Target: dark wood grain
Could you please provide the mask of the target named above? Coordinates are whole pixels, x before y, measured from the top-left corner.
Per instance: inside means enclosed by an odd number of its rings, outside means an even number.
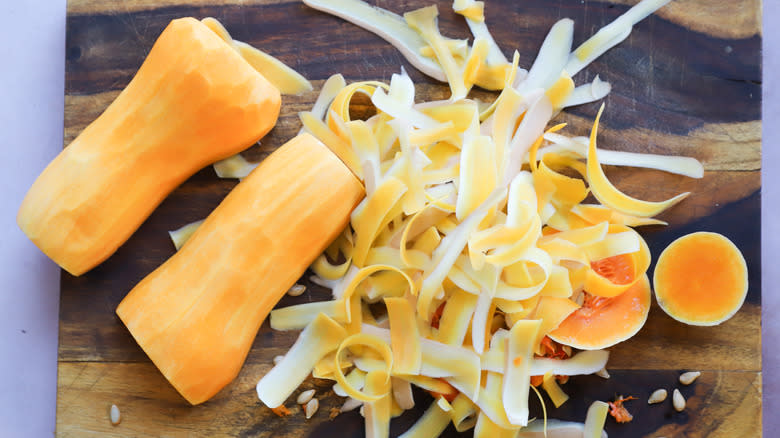
[[[572,399],[550,416],[582,422],[587,405],[595,399],[610,400],[617,394],[638,396],[628,406],[636,420],[626,425],[606,424],[610,437],[752,437],[761,435],[760,254],[761,123],[760,0],[677,0],[639,24],[629,38],[574,78],[578,85],[598,75],[612,84],[598,141],[603,148],[697,157],[706,169],[704,178],[697,180],[649,170],[607,168],[611,181],[631,195],[657,200],[688,190],[693,195],[661,217],[671,226],[640,228],[655,257],[674,238],[695,230],[718,231],[732,238],[745,255],[751,276],[747,303],[734,318],[715,328],[690,327],[673,321],[654,304],[645,328],[634,338],[611,349],[609,381],[594,376],[573,378],[564,388]],[[148,360],[113,312],[130,288],[175,252],[166,231],[206,216],[235,185],[234,181],[221,180],[207,167],[175,190],[114,256],[81,278],[62,273],[57,424],[57,436],[243,436],[247,437],[362,436],[362,420],[355,412],[328,421],[328,411],[341,404],[323,381],[309,380],[303,387],[316,387],[321,397],[320,413],[308,422],[292,403],[293,416],[280,420],[258,402],[253,390],[258,379],[269,369],[273,357],[286,351],[298,334],[273,332],[263,324],[239,378],[205,405],[189,407]],[[258,161],[294,135],[300,127],[296,113],[310,108],[324,79],[339,72],[349,81],[368,79],[386,80],[403,65],[417,83],[418,101],[449,97],[447,88],[415,71],[392,46],[374,35],[331,16],[314,11],[295,0],[124,0],[69,0],[67,22],[65,139],[66,145],[111,102],[132,77],[162,29],[172,18],[214,16],[222,21],[234,37],[262,48],[313,80],[315,91],[298,96],[285,96],[278,125],[261,142],[244,153]],[[561,17],[575,19],[575,45],[623,12],[636,0],[609,2],[570,0],[489,0],[486,12],[490,29],[507,56],[517,48],[523,67],[528,67],[550,26]],[[684,413],[676,413],[669,403],[648,407],[646,397],[660,386],[671,391],[681,370],[702,369],[702,378],[682,391],[690,401]],[[398,13],[435,2],[440,6],[442,33],[452,37],[468,37],[466,23],[450,11],[449,2],[429,0],[378,1],[374,3]],[[586,136],[599,105],[591,104],[569,110],[555,119],[569,123],[568,133]],[[393,421],[393,437],[408,427],[427,405],[427,396],[418,393],[418,408]],[[280,305],[328,298],[328,292],[309,284],[309,293],[297,298],[285,297]],[[116,403],[123,412],[123,423],[115,428],[108,422],[108,406]],[[474,95],[489,99],[495,94],[477,90]],[[535,400],[533,414],[542,414]]]

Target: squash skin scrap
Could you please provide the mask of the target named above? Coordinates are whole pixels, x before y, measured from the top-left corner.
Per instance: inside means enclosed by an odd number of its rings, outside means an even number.
[[[175,19],[164,30],[135,76],[114,102],[47,166],[28,191],[17,216],[17,223],[26,235],[50,258],[73,275],[78,276],[104,261],[123,244],[169,193],[194,173],[207,165],[235,154],[250,146],[266,134],[277,122],[281,101],[279,91],[204,24],[192,18]]]
[[[203,403],[236,377],[260,326],[274,305],[347,225],[351,211],[364,196],[363,186],[341,161],[321,143],[309,134],[302,134],[287,143],[268,157],[245,179],[234,188],[179,251],[134,287],[117,308],[117,314],[149,357],[183,397],[193,404]]]

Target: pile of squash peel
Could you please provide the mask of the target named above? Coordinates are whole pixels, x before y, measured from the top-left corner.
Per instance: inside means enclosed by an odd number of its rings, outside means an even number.
[[[416,406],[413,386],[428,392],[434,400],[403,437],[436,438],[452,423],[458,432],[472,430],[475,437],[602,437],[607,414],[624,423],[633,417],[622,404],[633,396],[592,403],[582,424],[549,419],[542,390],[557,409],[569,399],[564,386],[572,375],[606,375],[608,348],[635,335],[647,320],[652,294],[647,273],[652,256],[637,227],[667,224],[655,217],[687,198],[687,192],[662,201],[639,200],[622,192],[608,180],[603,165],[641,167],[700,179],[705,171],[697,159],[617,151],[596,147],[603,103],[589,133],[571,133],[554,119],[566,107],[601,101],[613,88],[599,77],[577,87],[573,78],[593,60],[628,37],[634,25],[671,0],[642,0],[573,50],[573,20],[563,18],[553,25],[529,69],[522,69],[517,50],[509,61],[486,27],[484,1],[454,0],[451,8],[465,19],[474,41],[441,35],[436,5],[398,15],[357,0],[302,0],[307,6],[346,19],[386,39],[419,71],[450,86],[450,99],[418,102],[413,81],[402,68],[390,80],[347,83],[339,73],[326,80],[312,109],[299,113],[302,131],[261,163],[251,163],[237,153],[264,136],[278,119],[282,95],[313,91],[312,83],[276,58],[233,38],[215,18],[172,20],[125,91],[42,172],[23,201],[16,221],[32,241],[72,275],[82,275],[113,254],[176,186],[210,162],[219,177],[244,179],[207,218],[169,233],[178,252],[137,284],[117,307],[117,315],[164,376],[193,406],[209,399],[235,378],[266,315],[273,330],[301,332],[287,354],[256,384],[258,398],[278,416],[290,415],[284,404],[309,376],[333,381],[333,393],[346,398],[342,412],[360,406],[367,438],[388,437],[391,419]],[[717,325],[736,314],[748,292],[747,265],[738,248],[723,235],[702,231],[678,239],[659,255],[652,283],[659,306],[676,320],[692,325]],[[271,309],[309,266],[312,282],[331,290],[333,299]],[[370,117],[354,118],[356,97],[370,103]],[[529,401],[532,391],[542,404],[542,418],[530,418]],[[160,179],[157,169],[169,166],[172,156],[179,162],[172,177]],[[474,87],[497,92],[483,102],[470,94]],[[319,405],[309,392],[305,413],[309,419]],[[305,287],[296,284],[288,294],[300,295]],[[159,114],[176,114],[176,124]]]
[[[436,6],[409,12],[402,17],[355,0],[304,0],[307,5],[341,17],[373,31],[399,48],[411,64],[435,79],[448,81],[452,94],[449,100],[416,103],[414,84],[404,71],[393,75],[389,85],[373,81],[347,84],[339,74],[328,79],[312,111],[300,113],[303,129],[327,145],[365,185],[366,197],[351,214],[350,225],[312,266],[313,281],[332,290],[333,300],[278,308],[269,315],[273,330],[303,330],[290,351],[257,384],[258,397],[270,408],[279,408],[309,375],[334,381],[333,392],[362,406],[367,437],[388,436],[390,419],[413,407],[412,385],[427,391],[435,397],[425,413],[402,437],[437,437],[451,422],[459,432],[474,428],[474,437],[554,436],[564,430],[577,430],[587,437],[601,436],[609,405],[597,401],[581,424],[529,418],[529,394],[541,386],[557,408],[568,398],[558,383],[570,376],[596,373],[607,365],[609,347],[634,335],[646,321],[651,293],[646,273],[650,263],[649,249],[635,227],[665,223],[653,218],[687,197],[687,192],[661,202],[640,201],[621,192],[607,179],[601,164],[649,167],[700,179],[704,170],[696,159],[610,151],[596,148],[601,107],[588,137],[567,136],[563,125],[547,126],[564,107],[597,101],[610,92],[609,84],[598,79],[576,88],[572,77],[598,56],[627,37],[633,25],[669,1],[644,0],[572,51],[572,21],[564,18],[553,26],[530,70],[519,69],[517,52],[509,63],[485,27],[483,2],[455,0],[453,10],[465,17],[475,41],[448,39],[438,32]],[[350,103],[356,94],[367,96],[377,113],[364,121],[350,118]],[[501,91],[493,102],[481,102],[467,97],[472,86]]]

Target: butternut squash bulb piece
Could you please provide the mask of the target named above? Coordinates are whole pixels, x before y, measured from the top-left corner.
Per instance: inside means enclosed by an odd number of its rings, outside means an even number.
[[[687,324],[705,326],[717,325],[732,317],[742,305],[746,297],[748,289],[748,274],[745,260],[738,248],[727,238],[720,234],[709,232],[695,232],[679,238],[670,244],[661,254],[657,262],[653,278],[656,297],[661,308],[674,319]]]
[[[178,252],[134,287],[117,308],[117,313],[138,343],[164,375],[186,400],[195,405],[206,401],[237,376],[259,327],[275,304],[346,226],[351,212],[365,194],[362,185],[345,165],[325,146],[309,134],[302,134],[287,143],[268,157],[230,192]]]
[[[555,329],[548,336],[559,343],[583,350],[597,350],[607,348],[626,340],[635,335],[644,325],[647,319],[651,303],[651,289],[647,275],[642,274],[641,278],[626,291],[614,297],[603,297],[587,294],[582,306],[571,314]]]
[[[193,18],[183,18],[172,21],[162,33],[135,76],[114,102],[48,165],[30,188],[19,210],[17,222],[26,235],[49,257],[73,275],[80,275],[102,262],[119,248],[173,189],[204,166],[235,154],[255,143],[275,125],[280,109],[280,92],[205,24]]]

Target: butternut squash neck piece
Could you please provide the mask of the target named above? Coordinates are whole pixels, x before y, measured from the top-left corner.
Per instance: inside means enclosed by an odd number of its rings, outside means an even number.
[[[309,134],[302,134],[287,143],[268,157],[245,179],[235,187],[178,252],[139,283],[118,306],[117,313],[136,340],[163,374],[186,400],[195,405],[206,401],[237,376],[260,326],[274,305],[346,226],[352,210],[364,195],[363,187],[346,166],[325,146]]]
[[[255,143],[275,125],[280,109],[280,92],[205,24],[193,18],[183,18],[172,21],[160,36],[134,78],[110,106],[49,164],[34,183],[22,203],[17,219],[20,228],[48,256],[73,275],[80,275],[102,262],[117,250],[174,188],[204,166],[235,154]]]

